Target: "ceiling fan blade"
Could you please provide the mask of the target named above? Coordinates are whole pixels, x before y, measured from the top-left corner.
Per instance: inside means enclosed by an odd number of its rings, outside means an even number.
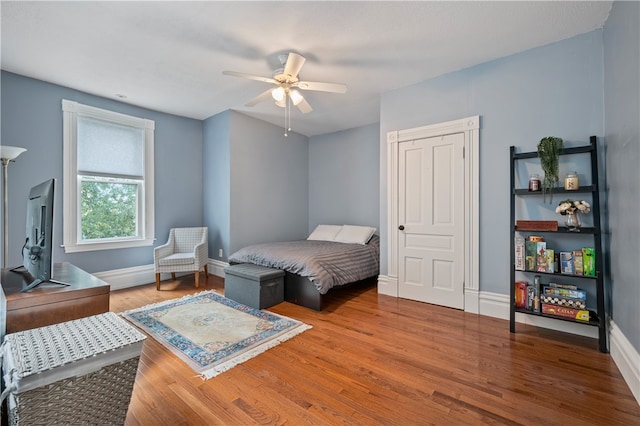
[[[265,100],[266,99],[271,97],[271,94],[273,90],[272,88],[269,89],[263,92],[246,103],[245,106],[250,107],[252,107]]]
[[[298,74],[303,65],[306,60],[304,57],[295,53],[289,53],[285,66],[283,73],[286,75],[289,75],[296,78]]]
[[[345,84],[335,83],[320,82],[300,81],[295,85],[299,88],[304,90],[321,91],[326,92],[339,93],[343,94],[347,92],[347,87]]]
[[[296,105],[299,110],[304,114],[309,113],[313,110],[309,103],[304,98]]]
[[[224,76],[225,75],[244,78],[269,83],[277,84],[277,81],[271,78],[264,77],[248,74],[232,71],[223,71]]]

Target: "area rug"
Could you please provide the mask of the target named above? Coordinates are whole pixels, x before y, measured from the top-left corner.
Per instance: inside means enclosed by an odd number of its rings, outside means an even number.
[[[307,324],[267,311],[255,309],[224,297],[212,291],[204,291],[199,293],[123,312],[122,316],[147,333],[183,360],[199,375],[205,380],[214,377],[247,360],[252,358],[310,328]]]

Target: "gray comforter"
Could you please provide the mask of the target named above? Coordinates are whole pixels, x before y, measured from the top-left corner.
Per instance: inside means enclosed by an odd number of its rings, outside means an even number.
[[[329,289],[338,286],[379,275],[379,237],[375,234],[367,245],[320,241],[312,241],[306,240],[259,244],[245,247],[232,254],[229,258],[229,263],[250,263],[283,270],[308,278],[317,288],[320,294],[326,294]]]

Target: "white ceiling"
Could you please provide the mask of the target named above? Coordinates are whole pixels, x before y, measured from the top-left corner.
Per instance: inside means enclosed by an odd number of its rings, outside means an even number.
[[[279,64],[277,55],[293,51],[307,57],[299,76],[304,80],[345,83],[349,88],[346,94],[303,92],[315,111],[305,115],[295,110],[292,115],[293,131],[309,136],[375,123],[379,120],[379,94],[444,74],[601,28],[607,18],[612,2],[590,1],[447,2],[443,1],[403,2],[327,2],[323,1],[281,2],[40,2],[3,0],[1,4],[1,65],[3,70],[58,84],[112,99],[125,95],[123,102],[186,117],[204,119],[228,109],[233,109],[278,125],[284,125],[284,111],[268,100],[252,108],[244,107],[245,103],[269,87],[266,83],[222,75],[223,69],[269,77]]]

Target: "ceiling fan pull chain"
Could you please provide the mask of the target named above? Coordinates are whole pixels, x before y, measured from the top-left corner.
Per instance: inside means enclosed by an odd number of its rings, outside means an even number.
[[[287,107],[286,98],[285,101],[285,106],[284,123],[284,136],[286,137],[288,136],[287,127],[288,127],[287,120]]]
[[[291,131],[291,98],[289,95],[289,93],[287,93],[287,98],[288,116],[288,122],[287,131]]]
[[[288,132],[291,131],[290,122],[291,122],[290,113],[291,115],[290,108],[290,97],[289,97],[287,92],[285,92],[285,131],[284,136],[288,138]]]

